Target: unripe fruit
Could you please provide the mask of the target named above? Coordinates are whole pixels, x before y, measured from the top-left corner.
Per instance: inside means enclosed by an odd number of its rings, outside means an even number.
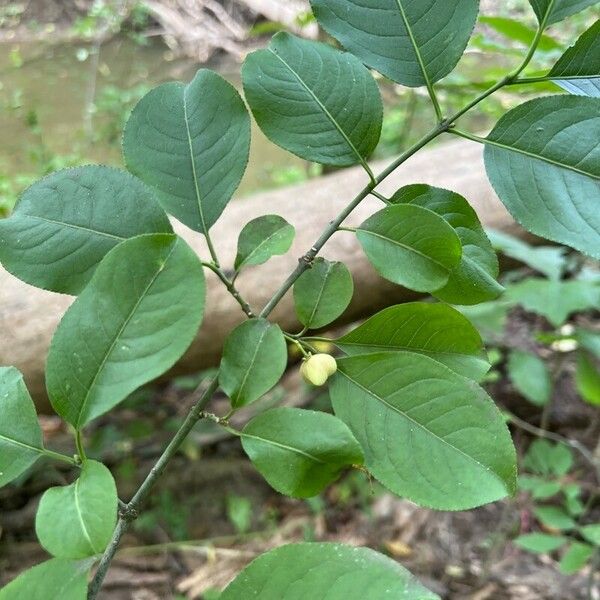
[[[301,374],[306,382],[316,386],[321,386],[325,384],[329,377],[337,371],[337,364],[334,358],[327,354],[317,354],[305,359],[300,369]]]

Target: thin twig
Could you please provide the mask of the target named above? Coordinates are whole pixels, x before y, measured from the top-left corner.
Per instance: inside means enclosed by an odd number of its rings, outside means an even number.
[[[137,516],[140,508],[160,475],[162,474],[170,460],[174,457],[187,436],[202,417],[203,410],[218,388],[218,381],[216,377],[210,384],[190,411],[183,423],[129,503],[120,510],[119,518],[112,539],[102,557],[95,575],[88,589],[88,600],[95,600],[97,597],[108,570],[123,536]]]

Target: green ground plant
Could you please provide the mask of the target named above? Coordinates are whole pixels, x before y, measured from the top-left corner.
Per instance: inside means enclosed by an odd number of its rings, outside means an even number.
[[[436,83],[454,69],[468,42],[478,15],[478,0],[372,0],[367,7],[355,0],[312,0],[312,8],[321,26],[348,51],[279,32],[268,47],[248,55],[242,70],[245,100],[262,131],[275,143],[306,160],[336,167],[360,164],[368,182],[319,236],[262,309],[251,307],[235,286],[237,274],[289,249],[295,230],[279,216],[269,214],[252,221],[241,231],[233,274],[221,266],[210,232],[233,195],[247,166],[250,141],[250,114],[238,92],[214,72],[202,69],[189,84],[167,83],[146,94],[128,118],[122,143],[127,172],[102,166],[87,166],[55,172],[26,189],[10,218],[0,222],[0,260],[6,269],[31,285],[77,297],[55,331],[45,370],[48,394],[55,411],[73,428],[75,456],[61,455],[45,447],[33,404],[20,373],[12,367],[0,368],[0,485],[9,483],[41,459],[63,461],[73,466],[73,483],[45,491],[39,506],[35,528],[40,542],[53,558],[20,575],[0,592],[0,599],[96,598],[122,538],[138,516],[155,483],[197,423],[205,418],[237,436],[253,464],[276,491],[299,499],[315,496],[348,469],[365,472],[393,493],[437,510],[467,510],[514,494],[517,488],[516,453],[503,415],[479,384],[490,367],[478,330],[450,304],[473,305],[498,298],[502,292],[495,252],[469,202],[457,193],[416,183],[386,198],[376,189],[391,173],[434,140],[449,134],[484,144],[487,176],[515,220],[536,234],[567,245],[595,258],[600,257],[600,214],[597,210],[600,174],[600,61],[597,25],[592,26],[544,77],[525,73],[548,26],[598,3],[587,0],[530,0],[539,26],[520,64],[457,111],[449,114],[436,93]],[[198,387],[192,409],[131,500],[120,501],[111,471],[85,453],[87,426],[172,366],[187,349],[202,321],[205,301],[205,268],[217,275],[249,319],[229,333],[217,375]],[[282,546],[257,558],[223,591],[222,600],[311,598],[432,600],[437,598],[396,562],[369,549],[309,542]],[[318,256],[333,235],[354,235],[381,277],[440,300],[391,306],[333,342],[346,356],[337,360],[316,351],[311,330],[325,326],[342,314],[353,297],[353,285],[347,266]],[[367,161],[379,142],[384,107],[371,68],[400,85],[426,88],[434,116],[432,129],[376,176]],[[287,366],[289,344],[304,354],[303,374],[310,383],[328,384],[334,413],[276,406],[257,415],[240,431],[232,427],[229,417],[276,387]],[[506,113],[485,139],[459,128],[460,119],[485,99],[509,85],[536,85],[554,81],[571,93],[536,98]],[[268,317],[292,289],[301,332],[285,332]],[[209,255],[200,259],[172,230],[167,213],[205,237]],[[369,195],[381,199],[383,207],[355,229],[344,225],[348,216]],[[230,411],[220,416],[206,411],[208,403],[219,389],[231,399]]]

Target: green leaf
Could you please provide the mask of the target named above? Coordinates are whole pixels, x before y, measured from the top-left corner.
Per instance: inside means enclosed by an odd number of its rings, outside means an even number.
[[[477,331],[465,317],[453,308],[443,304],[420,303],[414,302],[389,307],[368,319],[364,323],[334,342],[341,350],[351,355],[389,351],[408,351],[423,354],[441,363],[463,376],[479,380],[487,373],[490,367],[481,338]]]
[[[327,325],[336,319],[346,310],[352,299],[354,288],[352,276],[347,267],[342,262],[331,262],[321,258],[316,258],[311,267],[300,276],[294,285],[293,292],[296,312],[301,323],[309,329],[315,329]]]
[[[518,480],[519,489],[526,491],[531,492],[533,499],[547,499],[557,494],[561,491],[561,486],[560,482],[553,481],[549,481],[540,477],[520,476]]]
[[[563,324],[569,316],[575,313],[590,309],[597,309],[600,305],[600,285],[593,282],[581,281],[564,281],[546,280],[534,278],[529,278],[508,287],[506,295],[507,299],[520,304],[527,310],[546,317],[553,325],[557,327]]]
[[[140,181],[126,172],[103,166],[85,166],[58,171],[36,182],[23,193],[10,218],[0,221],[0,261],[9,272],[31,285],[61,293],[78,294],[90,280],[98,264],[109,250],[124,240],[145,233],[170,233],[172,229],[166,214],[158,204],[152,192]]]
[[[600,333],[598,333],[580,328],[576,329],[576,338],[579,344],[589,352],[591,352],[596,358],[600,358]]]
[[[531,45],[536,35],[536,30],[529,27],[520,21],[508,18],[496,16],[480,16],[479,21],[483,24],[488,26],[498,33],[511,40],[518,42],[527,47]],[[561,44],[552,38],[546,35],[542,35],[539,42],[538,49],[542,51],[546,52],[562,48]]]
[[[508,373],[511,380],[516,389],[528,400],[532,403],[538,406],[544,406],[549,402],[552,392],[552,383],[549,371],[544,361],[532,353],[519,350],[514,350],[510,352],[508,360]]]
[[[223,592],[220,600],[246,600],[253,597],[263,600],[354,600],[380,600],[385,597],[407,600],[440,600],[438,596],[430,592],[415,580],[412,575],[395,561],[368,548],[358,548],[332,543],[300,543],[282,546],[261,555],[246,567]]]
[[[537,519],[544,525],[553,529],[562,530],[564,531],[573,529],[576,527],[576,523],[565,511],[558,507],[552,506],[537,506],[533,511]]]
[[[248,161],[250,141],[250,118],[243,102],[235,88],[214,72],[202,68],[189,84],[167,83],[156,88],[143,97],[133,111],[125,127],[123,142],[124,156],[128,169],[157,190],[159,200],[167,211],[189,227],[205,234],[218,219],[240,183]]]
[[[579,530],[582,536],[588,541],[596,546],[600,546],[600,523],[583,526]]]
[[[237,271],[246,266],[263,264],[273,256],[285,254],[291,247],[295,234],[295,228],[281,217],[276,215],[266,215],[254,219],[245,225],[240,234],[238,241],[237,254],[234,266]]]
[[[532,7],[537,17],[539,22],[548,25],[554,24],[598,3],[598,0],[529,0]]]
[[[334,416],[326,413],[293,408],[282,407],[269,410],[257,416],[248,423],[241,434],[242,446],[254,465],[273,488],[282,494],[298,498],[307,498],[315,496],[339,477],[343,469],[354,464],[362,464],[364,459],[362,449],[346,425]]]
[[[574,574],[583,568],[594,554],[594,548],[587,544],[575,542],[570,545],[565,553],[562,557],[559,564],[559,569],[561,573],[567,575]]]
[[[566,267],[566,248],[553,246],[538,246],[534,247],[513,236],[503,232],[487,228],[486,233],[494,248],[509,257],[519,261],[527,265],[551,279],[560,279]]]
[[[452,71],[463,54],[476,22],[479,5],[479,0],[422,0],[418,2],[404,0],[310,0],[314,13],[320,24],[348,50],[357,56],[366,64],[394,81],[407,86],[416,87],[434,83]]]
[[[85,600],[87,596],[87,576],[91,565],[89,561],[77,562],[55,558],[35,566],[23,572],[6,586],[0,590],[0,600],[47,600],[51,599],[70,600]]]
[[[558,549],[567,542],[567,538],[561,536],[537,533],[532,533],[519,536],[513,541],[516,545],[530,552],[542,554],[546,554]]]
[[[239,408],[258,399],[276,385],[282,376],[287,365],[287,348],[284,336],[279,326],[270,323],[265,319],[260,318],[246,321],[234,329],[226,339],[220,366],[219,377],[220,386],[230,398],[234,408]]]
[[[546,440],[542,439],[536,439],[531,444],[523,462],[523,467],[528,470],[543,475],[555,475],[560,477],[568,473],[573,464],[573,458],[571,450],[566,446],[562,444],[553,444]]]
[[[109,470],[99,462],[88,460],[83,464],[79,478],[72,485],[51,488],[45,492],[41,499],[36,518],[36,533],[41,544],[49,553],[58,558],[79,559],[101,554],[106,548],[112,536],[117,520],[118,499],[115,482]]]
[[[324,164],[344,166],[360,163],[366,166],[366,160],[377,145],[381,131],[383,108],[377,84],[369,72],[355,57],[324,44],[301,39],[286,33],[278,33],[272,40],[268,48],[251,53],[244,62],[242,74],[245,95],[260,128],[271,141],[304,159]]]
[[[406,205],[396,205],[387,207],[368,218],[357,230],[356,234],[369,260],[381,275],[392,282],[420,292],[432,292],[441,288],[447,283],[451,272],[460,263],[462,251],[459,237],[451,226],[441,217],[432,211],[418,206]]]
[[[540,98],[522,104],[502,117],[486,140],[485,163],[488,176],[499,197],[516,220],[532,233],[569,246],[600,259],[600,213],[598,206],[600,195],[600,147],[597,143],[600,133],[600,99],[560,95]]]
[[[336,415],[346,422],[365,451],[365,464],[374,477],[394,493],[422,505],[441,510],[464,510],[497,500],[513,493],[516,487],[516,455],[510,436],[502,415],[482,388],[426,356],[402,352],[388,353],[341,358],[331,388],[331,398]]]
[[[567,50],[548,74],[561,87],[572,94],[600,98],[600,19],[585,32],[581,36],[574,45]]]
[[[509,303],[504,300],[500,300],[472,306],[457,306],[457,310],[462,314],[474,325],[481,335],[483,339],[491,344],[495,343],[503,333],[505,329],[508,317],[508,312],[512,308]]]
[[[458,266],[452,270],[447,284],[434,292],[435,296],[444,301],[455,304],[476,304],[495,299],[503,292],[504,288],[496,281],[499,271],[498,260],[476,214],[465,198],[454,192],[422,184],[405,186],[397,191],[390,201],[395,204],[410,204],[431,210],[443,218],[453,227],[461,242],[462,248],[461,260]]]
[[[21,373],[13,367],[0,367],[0,488],[16,478],[33,465],[44,452],[42,433],[38,420],[34,404],[23,380]]]
[[[53,338],[47,361],[46,384],[53,407],[62,417],[78,429],[115,406],[141,385],[161,375],[178,360],[191,343],[202,319],[205,294],[205,281],[200,261],[186,243],[175,235],[157,234],[142,236],[123,242],[112,250],[101,263],[90,283],[64,316]]]
[[[594,359],[585,351],[581,351],[578,353],[576,374],[575,378],[577,390],[583,399],[590,404],[600,406],[600,371],[595,363]]]

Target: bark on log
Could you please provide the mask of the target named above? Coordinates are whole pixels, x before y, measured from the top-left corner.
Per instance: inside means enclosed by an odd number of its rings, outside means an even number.
[[[284,217],[297,228],[297,236],[291,251],[283,257],[276,257],[263,266],[250,268],[241,274],[237,282],[239,289],[255,309],[263,306],[297,263],[297,259],[309,249],[319,233],[341,210],[368,181],[362,168],[352,168],[298,185],[261,194],[231,203],[212,231],[223,266],[232,265],[236,250],[237,235],[245,223],[259,215],[276,213]],[[45,409],[44,364],[51,337],[62,315],[72,301],[70,297],[40,290],[19,281],[0,267],[0,365],[14,365],[23,372],[26,382],[40,409]],[[484,173],[481,145],[457,141],[426,150],[415,156],[386,181],[380,190],[391,195],[400,186],[412,183],[428,183],[457,191],[469,199],[485,225],[522,234],[493,192]],[[413,298],[415,294],[381,279],[368,263],[352,234],[341,232],[334,235],[322,253],[325,257],[344,261],[352,272],[356,287],[353,302],[343,317],[343,321],[350,322],[391,304]],[[207,271],[208,291],[206,314],[199,335],[172,373],[193,372],[218,362],[225,335],[244,318],[242,311],[213,274]],[[299,327],[294,315],[292,296],[288,294],[271,316],[286,330],[295,330]],[[356,225],[382,206],[380,201],[369,197],[350,218],[347,224]],[[176,229],[203,258],[208,256],[202,236],[176,223]],[[387,162],[373,165],[376,174]]]

